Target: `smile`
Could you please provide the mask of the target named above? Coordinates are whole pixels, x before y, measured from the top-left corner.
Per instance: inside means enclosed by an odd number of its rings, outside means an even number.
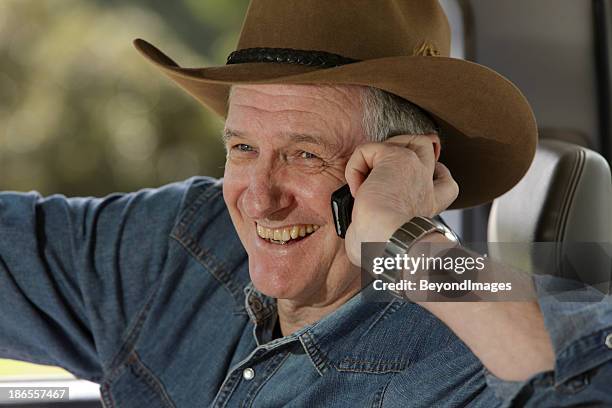
[[[299,240],[313,233],[319,229],[319,225],[309,224],[304,224],[289,226],[281,228],[269,228],[256,224],[257,228],[257,234],[262,238],[273,244],[284,245],[290,242]]]

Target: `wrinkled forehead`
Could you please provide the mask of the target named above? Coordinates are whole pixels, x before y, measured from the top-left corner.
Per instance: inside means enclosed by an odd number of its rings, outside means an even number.
[[[347,108],[361,108],[362,95],[366,87],[354,85],[333,85],[317,84],[313,85],[291,84],[251,84],[249,85],[233,85],[230,89],[228,101],[228,105],[231,109],[232,103],[244,103],[263,104],[267,102],[278,105],[278,108],[286,108],[291,105],[316,106],[329,106],[333,105],[340,106]]]
[[[363,136],[363,108],[362,97],[365,87],[346,85],[339,86],[323,85],[282,85],[261,84],[257,85],[236,85],[231,88],[228,113],[226,124],[226,129],[244,134],[249,132],[270,133],[317,132],[322,137],[339,142],[360,141]]]

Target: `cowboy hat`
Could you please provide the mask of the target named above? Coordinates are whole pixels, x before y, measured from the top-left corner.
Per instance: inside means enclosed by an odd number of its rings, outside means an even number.
[[[225,66],[201,68],[183,68],[147,41],[139,39],[134,41],[136,48],[175,82],[207,107],[225,118],[229,88],[234,84],[349,84],[376,87],[401,97],[417,105],[431,115],[437,123],[446,142],[440,160],[448,167],[460,188],[459,196],[450,208],[464,208],[488,202],[512,188],[526,172],[533,158],[537,141],[537,128],[533,113],[525,97],[511,82],[492,70],[480,65],[460,59],[449,58],[450,32],[447,18],[436,0],[251,0],[236,51],[231,53]]]

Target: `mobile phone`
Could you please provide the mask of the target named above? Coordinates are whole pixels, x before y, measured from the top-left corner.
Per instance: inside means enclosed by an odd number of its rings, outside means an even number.
[[[354,199],[351,194],[348,184],[346,184],[334,192],[331,197],[331,204],[333,217],[337,235],[344,239],[348,228],[351,222],[352,212],[354,201]]]

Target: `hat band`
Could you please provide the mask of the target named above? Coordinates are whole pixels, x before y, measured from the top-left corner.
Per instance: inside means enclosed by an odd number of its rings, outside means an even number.
[[[286,48],[248,48],[235,51],[230,54],[227,59],[227,65],[233,64],[266,62],[294,64],[325,68],[330,68],[353,63],[361,61],[354,59],[323,51],[301,50]]]

